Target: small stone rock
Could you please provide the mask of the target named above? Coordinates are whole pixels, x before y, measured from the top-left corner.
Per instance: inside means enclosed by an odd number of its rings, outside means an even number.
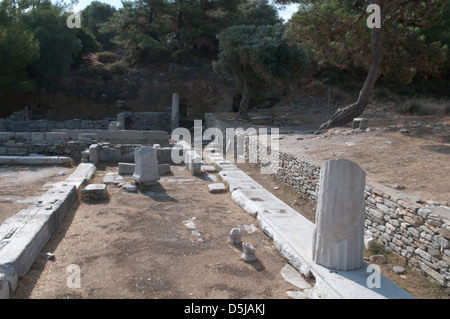
[[[198,230],[195,230],[191,231],[192,235],[199,237],[202,235]]]
[[[279,190],[279,187],[273,187],[274,190]]]
[[[214,194],[218,193],[222,193],[228,191],[223,183],[215,183],[213,184],[208,185],[209,192]]]
[[[208,165],[204,165],[203,167],[202,165],[202,170],[205,172],[210,173],[214,173],[216,172],[216,168],[213,166]]]
[[[256,231],[257,231],[257,227],[252,224],[250,225],[244,225],[244,229],[245,229],[247,233],[252,233]]]
[[[257,257],[256,259],[255,249],[251,244],[247,243],[243,243],[242,245],[243,251],[242,258],[245,262],[249,262],[256,261]]]
[[[371,263],[380,264],[386,264],[387,262],[387,258],[386,260],[385,256],[381,255],[371,255],[369,259]]]
[[[47,260],[54,261],[55,259],[55,254],[48,252],[47,252],[43,254],[43,258]]]
[[[128,183],[128,184],[123,185],[123,188],[128,192],[133,193],[137,192],[138,188],[137,186],[133,185]]]
[[[241,242],[242,229],[240,228],[233,228],[230,233],[230,243],[234,245],[235,244],[240,244]]]
[[[400,131],[398,132],[405,134],[409,133],[409,130],[405,129],[400,129]]]
[[[187,228],[192,229],[196,229],[196,225],[194,221],[195,218],[185,221],[183,221],[183,223]]]
[[[292,204],[294,205],[298,205],[299,204],[297,200],[294,200]]]
[[[400,275],[404,274],[405,270],[402,266],[394,266],[392,269],[394,272],[395,273],[398,275]]]
[[[364,244],[366,249],[368,249],[374,246],[376,242],[376,240],[375,239],[371,237],[366,237],[365,235],[364,240]]]
[[[105,184],[89,184],[91,185],[86,186],[84,190],[83,189],[82,194],[91,199],[101,200],[106,198],[107,196],[107,188]]]

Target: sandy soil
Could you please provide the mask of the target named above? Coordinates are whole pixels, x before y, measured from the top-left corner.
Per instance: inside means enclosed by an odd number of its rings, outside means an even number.
[[[36,198],[44,194],[50,188],[51,184],[64,180],[71,174],[74,168],[61,166],[10,166],[2,165],[0,168],[0,225],[5,220],[23,209],[27,208],[35,202]]]
[[[57,231],[41,252],[54,252],[55,260],[51,261],[39,256],[26,276],[19,282],[19,286],[13,298],[169,298],[288,298],[286,291],[294,288],[279,274],[287,261],[279,255],[270,239],[258,228],[253,232],[243,230],[253,224],[257,228],[257,222],[231,200],[229,193],[219,194],[210,194],[207,187],[212,181],[206,177],[194,177],[183,167],[172,167],[173,175],[163,176],[158,185],[136,193],[127,193],[124,189],[108,184],[109,199],[103,202],[95,203],[78,202],[73,209],[65,218]],[[256,248],[257,262],[246,263],[241,258],[243,248],[229,244],[229,232],[234,227],[241,227],[243,231],[243,241],[251,244]],[[67,282],[71,277],[73,269],[68,267],[73,264],[77,265],[81,275],[79,288],[69,288]],[[109,167],[102,173],[97,173],[94,182],[102,182],[102,175],[109,170],[115,171],[117,167]],[[186,226],[185,221],[193,221],[197,227],[191,230]]]

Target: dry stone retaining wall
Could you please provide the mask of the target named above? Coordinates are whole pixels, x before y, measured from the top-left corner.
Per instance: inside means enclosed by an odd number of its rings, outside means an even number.
[[[115,117],[110,117],[100,120],[87,120],[75,119],[63,121],[56,121],[43,119],[35,120],[28,119],[32,116],[22,117],[12,116],[7,119],[0,119],[0,132],[50,132],[61,129],[72,130],[108,130],[109,126],[112,122],[119,121],[124,125],[122,129],[131,130],[157,130],[170,131],[171,125],[171,109],[169,108],[164,112],[128,112],[120,113]]]
[[[439,204],[426,204],[420,203],[406,194],[377,185],[372,185],[368,183],[365,188],[366,209],[365,232],[366,236],[372,237],[389,249],[395,252],[407,260],[408,264],[413,270],[446,288],[450,290],[450,208]],[[255,149],[248,149],[254,143],[249,143],[250,136],[246,136],[246,160],[250,151],[264,156],[258,156],[257,165],[261,167],[265,163],[279,161],[278,168],[274,176],[288,185],[296,192],[302,195],[312,202],[317,203],[317,197],[319,188],[320,166],[305,160],[284,152],[267,151],[259,152]],[[214,127],[220,129],[225,137],[226,128],[231,126],[217,118],[212,114],[206,114],[206,128]],[[257,147],[262,147],[259,142]]]
[[[57,155],[71,156],[75,159],[79,159],[82,152],[92,144],[98,141],[104,142],[111,148],[118,148],[122,150],[122,153],[130,151],[128,145],[151,145],[158,144],[163,147],[169,146],[169,136],[167,132],[163,131],[139,131],[117,130],[62,130],[51,132],[0,132],[0,156],[25,156],[30,154]]]

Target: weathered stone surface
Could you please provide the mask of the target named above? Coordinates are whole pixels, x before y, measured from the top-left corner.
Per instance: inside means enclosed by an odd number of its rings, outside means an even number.
[[[401,266],[394,266],[392,269],[394,272],[395,273],[399,275],[401,275],[405,273],[405,269]]]
[[[210,173],[214,173],[216,172],[216,168],[214,166],[208,165],[204,165],[203,167],[202,165],[202,170],[205,172]]]
[[[119,163],[118,166],[118,173],[121,175],[133,175],[135,171],[135,164],[129,163]]]
[[[3,299],[9,299],[9,285],[8,281],[6,277],[7,276],[2,273],[0,273],[0,300]]]
[[[257,260],[256,254],[255,253],[255,249],[251,244],[247,243],[242,243],[243,252],[242,257],[242,259],[246,262],[252,262]]]
[[[96,164],[99,162],[100,158],[100,146],[97,144],[92,144],[89,148],[89,161],[92,163]]]
[[[355,118],[353,121],[353,129],[367,130],[368,126],[368,119],[366,118]]]
[[[105,184],[91,184],[87,186],[86,186],[82,193],[84,195],[91,199],[103,200],[103,199],[107,198],[107,188]]]
[[[286,264],[284,268],[282,269],[281,274],[284,279],[293,285],[300,289],[307,289],[312,288],[311,284],[307,282],[301,274],[293,267],[289,264]]]
[[[129,184],[125,184],[123,187],[127,192],[134,193],[138,191],[138,187],[134,185],[127,183]]]
[[[322,168],[320,179],[320,186],[316,217],[316,226],[314,230],[313,249],[313,260],[320,265],[328,268],[340,270],[350,270],[359,269],[363,264],[364,232],[365,206],[364,192],[365,186],[365,173],[356,163],[342,159],[327,161]]]
[[[213,184],[209,184],[208,186],[209,192],[214,194],[226,192],[227,190],[226,186],[222,183],[215,183]]]
[[[152,183],[158,181],[160,178],[158,171],[157,152],[154,148],[150,147],[143,147],[135,149],[135,171],[132,177],[134,181],[140,184]]]
[[[81,163],[73,173],[67,178],[65,182],[68,183],[75,185],[78,188],[85,182],[91,179],[93,176],[95,172],[96,168],[93,164],[89,163]]]
[[[185,152],[185,156],[184,158],[185,162],[185,166],[191,171],[193,175],[197,175],[201,174],[201,156],[194,150],[188,150]]]
[[[104,146],[100,148],[99,155],[99,160],[105,162],[117,162],[119,161],[121,157],[121,153],[120,149],[112,148],[108,146]]]
[[[230,243],[234,245],[235,244],[239,244],[241,243],[242,229],[240,228],[233,228],[230,233]]]

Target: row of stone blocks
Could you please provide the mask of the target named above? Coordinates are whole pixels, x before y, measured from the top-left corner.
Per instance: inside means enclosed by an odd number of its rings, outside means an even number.
[[[135,150],[143,145],[134,145],[134,150],[132,151],[123,153],[121,149],[115,147],[110,145],[106,146],[105,143],[91,144],[85,154],[86,160],[95,164],[99,162],[124,162],[126,163],[135,161]],[[159,147],[159,144],[154,145],[156,152],[158,163],[163,163],[172,164],[172,147]]]
[[[39,143],[51,141],[63,141],[88,140],[95,140],[123,144],[159,144],[162,146],[168,146],[169,136],[166,131],[146,131],[124,130],[61,130],[63,129],[51,132],[0,132],[0,143],[6,143],[9,141],[14,141],[17,143]]]
[[[71,208],[77,197],[77,189],[86,181],[92,178],[96,167],[92,164],[80,164],[75,171],[63,182],[55,183],[52,188],[39,198],[36,203],[26,209],[22,210],[5,221],[0,227],[0,299],[7,299],[13,291],[17,288],[18,280],[26,274],[41,250],[49,239],[51,235],[57,228],[65,215]]]

